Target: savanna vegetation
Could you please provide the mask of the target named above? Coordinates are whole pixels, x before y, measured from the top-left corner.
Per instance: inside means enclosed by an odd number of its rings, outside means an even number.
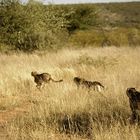
[[[140,43],[140,6],[140,2],[117,4],[89,4],[67,5],[51,5],[53,4],[45,5],[40,2],[30,0],[25,4],[21,4],[19,0],[1,0],[0,3],[0,50],[4,52],[10,50],[20,50],[28,52],[35,50],[57,50],[60,48],[78,46],[76,47],[99,46],[116,46],[118,47],[127,45],[128,46],[138,46]]]
[[[127,87],[135,86],[139,90],[140,78],[139,80],[140,73],[139,69],[140,65],[140,48],[121,47],[121,48],[110,47],[108,48],[92,48],[77,50],[64,49],[57,52],[49,52],[28,54],[22,53],[14,53],[9,55],[3,54],[0,55],[0,78],[1,76],[0,85],[0,130],[4,130],[0,134],[1,139],[24,140],[30,139],[37,140],[35,139],[44,140],[68,140],[72,139],[77,140],[89,139],[102,140],[106,139],[109,140],[133,140],[131,139],[139,140],[140,138],[139,134],[140,132],[139,126],[135,125],[130,125],[128,119],[131,114],[128,98],[125,92]],[[77,88],[73,81],[73,77],[77,76],[83,77],[89,80],[96,80],[101,82],[105,87],[105,91],[102,92],[103,96],[94,91],[89,92],[85,89],[81,89],[77,90]],[[51,74],[54,79],[63,79],[64,81],[60,83],[53,83],[47,84],[41,91],[37,89],[30,72],[35,70],[41,73],[42,72],[47,72]]]
[[[19,0],[1,0],[0,3],[0,89],[0,139],[3,140],[74,140],[133,140],[140,140],[140,129],[138,125],[130,125],[128,119],[131,113],[127,96],[125,92],[128,87],[134,87],[139,90],[140,76],[140,47],[140,2],[129,3],[101,4],[88,4],[66,5],[52,5],[54,4],[45,5],[41,2],[30,0],[26,4],[22,4]],[[88,92],[87,89],[78,89],[72,80],[76,75],[92,81],[99,81],[106,87],[102,93],[104,96],[95,91]],[[36,88],[33,77],[31,75],[31,71],[36,71],[40,73],[47,72],[51,74],[54,79],[63,79],[62,83],[50,83],[40,90]]]

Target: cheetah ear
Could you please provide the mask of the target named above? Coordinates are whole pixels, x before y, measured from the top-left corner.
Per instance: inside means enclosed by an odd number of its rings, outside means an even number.
[[[37,72],[36,71],[32,71],[31,74],[33,76],[37,74]]]
[[[127,88],[126,93],[129,98],[133,98],[131,97],[134,96],[136,91],[135,88]]]

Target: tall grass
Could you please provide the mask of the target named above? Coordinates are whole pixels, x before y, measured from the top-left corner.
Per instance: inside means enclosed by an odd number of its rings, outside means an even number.
[[[112,47],[108,48],[96,48],[92,49],[90,48],[75,50],[66,49],[56,52],[38,52],[31,54],[24,54],[24,53],[5,55],[7,54],[0,54],[0,109],[0,115],[5,113],[5,119],[0,116],[0,123],[5,121],[4,125],[5,131],[8,135],[7,138],[14,140],[21,139],[57,140],[64,139],[64,140],[73,139],[77,140],[81,139],[112,140],[130,140],[134,139],[136,140],[140,139],[139,132],[140,130],[138,126],[130,126],[127,120],[131,112],[129,106],[128,98],[125,93],[127,87],[135,87],[139,90],[140,76],[140,54],[140,48],[133,48],[125,47],[119,48]],[[74,76],[78,76],[83,77],[89,80],[96,80],[101,82],[106,88],[103,94],[108,98],[105,98],[98,93],[93,91],[92,90],[89,94],[86,89],[81,89],[77,90],[76,86],[72,81]],[[35,70],[41,73],[42,72],[47,72],[51,74],[54,79],[63,79],[63,83],[53,83],[47,84],[41,91],[37,90],[30,73]]]

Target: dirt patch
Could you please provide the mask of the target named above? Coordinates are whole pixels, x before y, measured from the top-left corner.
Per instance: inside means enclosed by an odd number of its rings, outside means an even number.
[[[18,107],[16,107],[10,110],[0,111],[0,139],[3,140],[7,140],[8,138],[8,134],[6,129],[5,129],[7,124],[11,121],[13,120],[18,116],[24,115],[29,113],[29,111],[31,107],[31,103],[27,102],[29,103],[25,103]]]

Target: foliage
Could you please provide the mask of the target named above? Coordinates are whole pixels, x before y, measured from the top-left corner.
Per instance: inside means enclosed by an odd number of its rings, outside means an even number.
[[[140,42],[140,30],[135,28],[125,28],[120,27],[118,28],[111,28],[107,30],[104,30],[104,34],[100,29],[94,29],[94,28],[90,30],[80,31],[75,32],[75,34],[71,35],[70,39],[69,37],[69,42],[77,46],[83,47],[90,46],[100,46],[105,47],[104,43],[109,43],[105,46],[117,46],[115,47],[125,46],[139,46]]]
[[[63,40],[60,40],[66,37],[66,35],[65,30],[61,28],[62,23],[63,21],[63,17],[61,17],[62,10],[61,12],[59,9],[57,13],[57,9],[56,9],[52,6],[45,7],[44,5],[40,3],[30,2],[25,6],[20,4],[18,1],[9,1],[8,6],[5,2],[4,4],[0,9],[0,18],[1,22],[0,27],[1,28],[0,33],[1,33],[0,40],[3,43],[16,46],[16,49],[27,51],[31,51],[35,49],[39,49],[44,48],[51,47],[51,45],[56,44],[61,41]],[[62,34],[64,35],[62,38],[61,32],[65,32]],[[59,35],[60,32],[60,37]]]
[[[70,12],[67,13],[65,17],[68,22],[67,27],[68,32],[70,33],[78,29],[80,30],[87,29],[91,26],[95,25],[96,23],[96,12],[95,14],[96,9],[93,5],[92,7],[89,5],[77,5],[73,6],[70,7],[72,7]]]
[[[9,1],[3,0],[2,6],[0,8],[0,34],[1,32],[0,38],[0,42],[6,44],[15,46],[15,48],[19,50],[30,51],[37,49],[45,49],[54,48],[57,43],[57,46],[63,42],[65,43],[67,39],[70,32],[80,28],[80,29],[85,27],[83,26],[89,25],[94,20],[93,16],[94,17],[93,13],[94,9],[92,7],[92,9],[86,6],[71,7],[69,10],[68,7],[62,6],[58,6],[50,5],[46,6],[41,3],[33,1],[29,1],[26,5],[22,5],[18,0],[7,0]]]
[[[129,4],[130,3],[120,4],[89,4],[67,5],[44,5],[43,3],[33,0],[29,0],[26,5],[21,4],[19,0],[0,0],[0,44],[4,44],[1,46],[11,46],[9,47],[5,47],[9,50],[22,50],[28,52],[35,50],[56,50],[65,46],[70,46],[66,43],[75,44],[83,47],[91,45],[94,46],[122,46],[120,45],[138,46],[140,43],[140,20],[139,3],[135,3]]]

